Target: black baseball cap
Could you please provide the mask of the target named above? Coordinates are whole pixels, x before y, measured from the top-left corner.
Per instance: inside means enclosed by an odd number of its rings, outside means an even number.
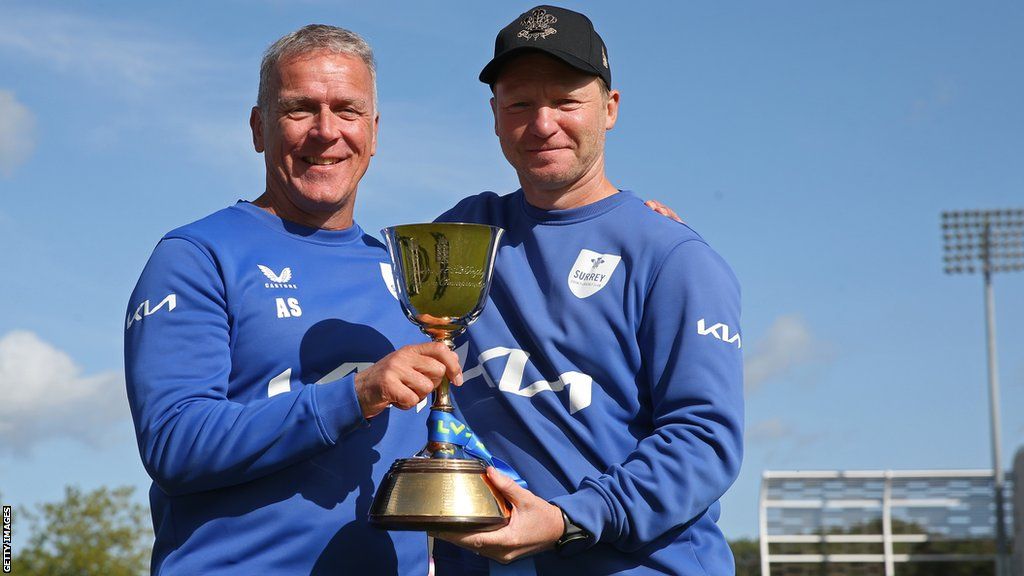
[[[483,69],[479,76],[480,81],[493,86],[503,65],[514,56],[529,51],[538,51],[548,54],[581,71],[602,78],[607,86],[611,88],[611,76],[605,44],[594,28],[590,18],[580,13],[556,6],[542,5],[526,11],[498,33],[495,42],[494,57]]]

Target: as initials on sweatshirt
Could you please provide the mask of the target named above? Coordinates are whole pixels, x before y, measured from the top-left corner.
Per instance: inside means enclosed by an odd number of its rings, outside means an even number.
[[[276,298],[277,318],[283,318],[298,317],[302,315],[302,311],[298,301],[296,298]]]
[[[521,349],[495,347],[478,354],[478,366],[463,371],[464,382],[482,375],[490,387],[497,387],[500,391],[526,397],[531,397],[540,392],[562,392],[567,386],[569,390],[569,409],[570,415],[591,405],[593,380],[591,376],[577,371],[564,372],[554,381],[539,380],[523,387],[524,370],[530,355]],[[504,357],[508,357],[505,367],[497,383],[495,383],[484,367],[485,362]],[[467,343],[456,350],[463,366],[467,365]]]

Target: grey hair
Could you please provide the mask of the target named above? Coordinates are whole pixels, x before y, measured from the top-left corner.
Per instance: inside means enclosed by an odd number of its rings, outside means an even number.
[[[376,64],[372,49],[366,41],[356,33],[339,27],[312,23],[282,37],[267,48],[261,63],[257,105],[266,117],[269,112],[272,80],[280,60],[317,51],[324,51],[356,57],[363,61],[370,73],[373,96],[373,110],[377,109]]]

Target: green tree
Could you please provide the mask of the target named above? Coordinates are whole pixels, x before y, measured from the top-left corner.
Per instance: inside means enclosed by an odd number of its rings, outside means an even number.
[[[28,521],[30,536],[13,558],[14,573],[27,576],[136,576],[148,573],[152,537],[148,508],[132,500],[134,489],[130,487],[107,488],[102,487],[90,492],[84,492],[77,487],[67,486],[63,501],[39,504],[35,512],[24,511],[19,518]]]
[[[728,542],[734,555],[736,567],[736,576],[758,576],[761,574],[760,557],[760,547],[758,539],[736,539]]]

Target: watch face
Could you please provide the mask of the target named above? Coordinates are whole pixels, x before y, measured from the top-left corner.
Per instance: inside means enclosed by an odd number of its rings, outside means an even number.
[[[580,527],[572,526],[580,531],[563,536],[556,544],[556,549],[559,555],[567,556],[576,554],[589,547],[592,538],[590,534],[584,531]]]
[[[555,546],[556,551],[561,555],[572,555],[589,547],[592,535],[583,528],[573,523],[571,519],[562,510],[562,516],[564,524],[564,528],[563,535],[556,541]]]

